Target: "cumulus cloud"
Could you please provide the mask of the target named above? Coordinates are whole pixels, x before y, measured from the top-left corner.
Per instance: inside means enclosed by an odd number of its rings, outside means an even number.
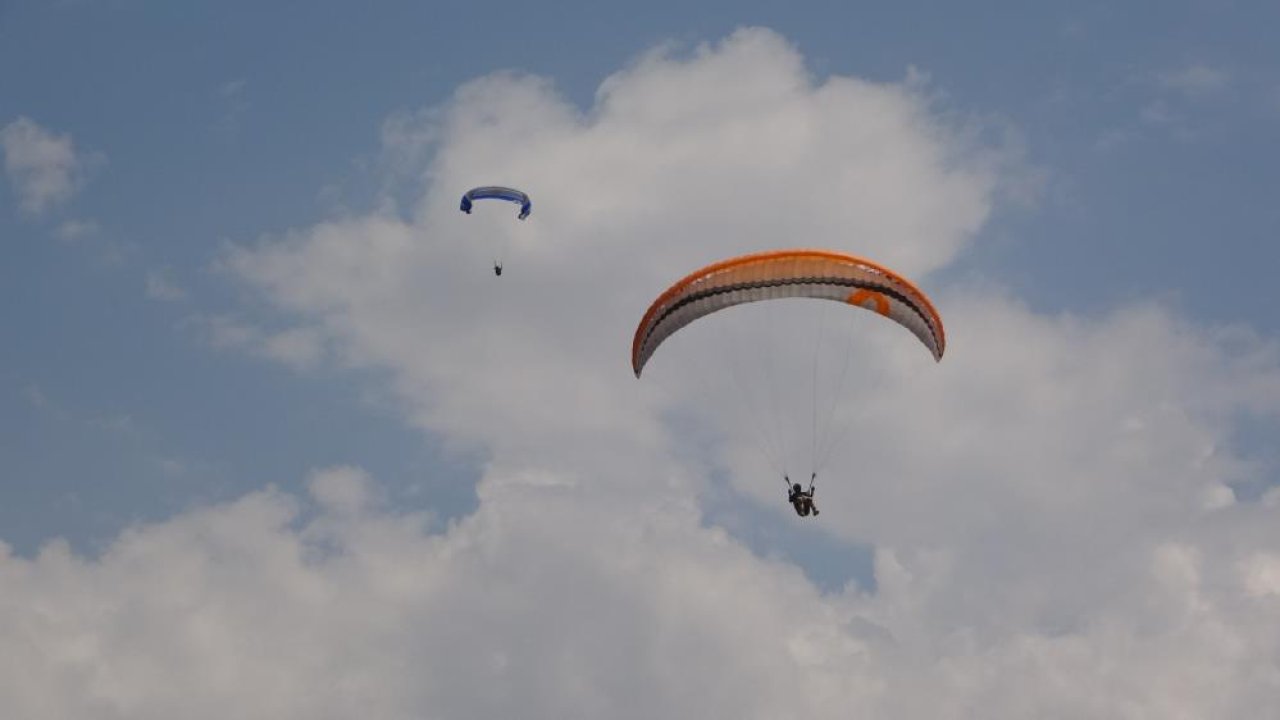
[[[573,437],[609,451],[596,453],[607,470],[618,444],[661,434],[648,413],[651,392],[631,379],[624,352],[638,312],[661,287],[692,267],[732,254],[784,245],[850,247],[916,276],[941,266],[963,248],[989,212],[998,153],[967,143],[967,134],[938,120],[915,86],[877,84],[840,76],[816,82],[794,50],[771,33],[750,30],[685,58],[654,52],[606,80],[587,114],[569,105],[542,79],[501,75],[470,82],[442,112],[428,189],[409,220],[386,213],[345,217],[234,252],[227,263],[285,309],[314,319],[352,361],[392,367],[400,390],[413,400],[421,426],[490,447],[497,454],[561,455],[543,450]],[[534,216],[517,223],[507,209],[486,207],[469,216],[457,212],[457,195],[470,186],[503,182],[520,186],[535,198]],[[495,253],[506,257],[508,272],[498,281],[487,270]]]
[[[38,215],[70,199],[82,184],[87,166],[85,157],[77,154],[71,135],[60,135],[41,126],[28,117],[19,117],[0,130],[0,148],[4,150],[6,175],[18,195],[20,208],[28,214]]]
[[[827,627],[842,622],[787,566],[759,562],[718,532],[701,528],[689,505],[637,507],[619,517],[618,498],[510,485],[490,488],[485,516],[460,523],[443,535],[429,534],[430,518],[379,511],[363,473],[352,467],[318,472],[307,501],[268,491],[127,533],[95,561],[77,557],[55,542],[30,561],[9,557],[0,561],[7,591],[0,631],[14,651],[5,654],[1,693],[11,717],[379,717],[655,717],[697,711],[759,717],[786,715],[792,681],[779,668],[807,668],[812,687],[831,700],[872,688],[841,681],[826,661],[832,657],[858,658],[861,643]],[[598,543],[570,543],[558,529],[570,524],[590,530]],[[744,678],[773,689],[771,703],[739,690]],[[805,613],[804,622],[788,622],[789,607]]]
[[[1274,581],[1278,555],[1253,548],[1257,540],[1276,541],[1275,514],[1233,518],[1235,541],[1197,544],[1174,540],[1139,549],[1131,572],[1077,625],[1043,629],[1013,621],[986,633],[939,615],[938,608],[964,594],[992,600],[1006,588],[975,583],[947,553],[881,550],[876,559],[879,591],[819,595],[792,565],[754,557],[722,531],[701,525],[695,504],[669,489],[626,499],[607,489],[538,486],[492,477],[481,486],[482,511],[441,531],[429,516],[394,512],[380,505],[366,474],[354,467],[317,472],[308,499],[267,491],[129,531],[95,559],[74,556],[63,543],[51,543],[32,559],[1,557],[0,637],[9,649],[0,660],[0,694],[11,718],[312,717],[671,717],[675,716],[792,717],[1254,717],[1279,689],[1268,657],[1280,635]]]
[[[274,235],[230,250],[225,265],[296,326],[276,335],[230,319],[207,321],[213,337],[257,354],[282,335],[276,355],[381,369],[419,427],[448,442],[487,451],[476,513],[448,523],[388,507],[366,473],[350,466],[318,472],[305,499],[268,491],[129,531],[98,558],[75,557],[55,542],[34,559],[3,559],[4,704],[19,717],[665,717],[1178,717],[1251,718],[1280,699],[1277,495],[1241,501],[1232,488],[1268,482],[1267,471],[1232,443],[1240,422],[1274,423],[1280,413],[1280,356],[1275,342],[1239,328],[1199,328],[1158,305],[1140,303],[1096,317],[1038,314],[989,285],[938,287],[935,275],[977,241],[1012,169],[1008,148],[988,144],[912,80],[890,84],[812,75],[794,47],[758,28],[685,53],[657,49],[606,79],[589,110],[572,107],[542,78],[502,74],[467,83],[444,107],[400,117],[385,141],[412,143],[428,183],[406,218],[381,208]],[[906,334],[868,313],[850,319],[859,340],[844,351],[852,368],[832,420],[846,429],[820,485],[821,527],[837,543],[875,547],[874,581],[823,595],[794,564],[748,552],[746,542],[705,520],[701,498],[714,471],[767,522],[791,522],[774,475],[752,446],[747,418],[730,403],[708,402],[700,382],[723,369],[698,367],[743,339],[693,329],[661,350],[641,382],[630,376],[629,337],[647,302],[690,268],[737,253],[797,245],[841,248],[882,261],[925,285],[949,324],[948,356],[938,365]],[[489,183],[515,184],[534,196],[534,216],[520,223],[507,206],[457,212],[460,191]],[[806,375],[812,354],[771,335],[754,346],[778,359],[778,372]],[[495,253],[507,259],[501,279],[487,270]]]
[[[724,466],[741,494],[777,508],[778,489],[751,444],[751,418],[729,403],[701,405],[706,377],[700,348],[722,340],[696,332],[641,384],[630,379],[624,356],[630,332],[647,300],[686,270],[732,254],[788,244],[847,248],[922,278],[963,252],[990,212],[1009,160],[1005,148],[975,145],[968,127],[948,124],[916,81],[881,86],[845,77],[813,78],[793,49],[768,32],[746,31],[686,56],[656,50],[604,82],[590,111],[578,112],[538,78],[495,76],[466,85],[427,132],[437,143],[428,188],[410,221],[382,213],[330,222],[236,252],[231,262],[247,280],[335,341],[353,361],[391,369],[424,428],[489,449],[492,475],[517,477],[530,467],[630,494],[656,483],[696,490],[707,467]],[[939,296],[954,337],[949,355],[939,367],[892,329],[859,325],[846,397],[834,422],[848,429],[829,466],[845,472],[823,479],[824,529],[847,541],[878,546],[877,598],[913,618],[921,642],[940,643],[963,627],[977,653],[1037,653],[1080,652],[1091,660],[1107,652],[1099,617],[1140,624],[1141,611],[1116,607],[1118,596],[1143,590],[1161,547],[1184,547],[1186,529],[1249,510],[1224,499],[1234,485],[1265,481],[1258,467],[1228,450],[1234,425],[1257,413],[1273,422],[1280,400],[1275,344],[1187,325],[1156,305],[1137,305],[1096,319],[1040,316],[990,288],[951,288]],[[459,189],[490,182],[518,183],[535,197],[535,217],[521,225],[503,209],[489,217],[464,217],[453,209]],[[685,449],[661,419],[685,413],[727,430],[722,441]],[[509,272],[498,282],[483,272],[486,236],[507,249]],[[808,355],[784,350],[775,358],[782,377],[804,377]],[[894,600],[896,571],[911,579],[908,595]],[[1046,697],[1033,691],[1008,712]],[[786,350],[806,345],[770,337]]]

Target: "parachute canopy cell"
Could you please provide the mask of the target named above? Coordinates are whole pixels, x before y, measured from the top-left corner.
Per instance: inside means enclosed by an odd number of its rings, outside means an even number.
[[[471,214],[473,201],[483,199],[499,199],[521,204],[521,209],[518,218],[522,220],[529,216],[531,212],[531,200],[526,193],[512,188],[497,186],[484,186],[471,189],[462,196],[460,208],[464,213]]]
[[[831,300],[872,310],[908,329],[926,346],[936,360],[941,360],[945,349],[945,334],[941,318],[926,295],[910,282],[892,271],[871,261],[837,251],[805,249],[771,251],[735,257],[699,269],[673,284],[651,304],[636,330],[632,348],[632,366],[637,378],[656,350],[668,337],[699,318],[739,304],[793,297]]]

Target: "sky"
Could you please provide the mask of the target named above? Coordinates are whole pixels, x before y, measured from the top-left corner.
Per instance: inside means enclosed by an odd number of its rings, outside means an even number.
[[[20,0],[0,4],[0,637],[0,705],[6,718],[971,717],[1252,718],[1280,701],[1280,329],[1272,270],[1280,264],[1280,59],[1273,37],[1280,11],[1271,3],[776,3],[477,5]],[[744,252],[823,246],[875,259],[916,281],[947,323],[947,355],[938,363],[891,323],[812,302],[762,303],[697,322],[666,342],[637,381],[628,362],[632,332],[650,300],[691,269]],[[780,397],[801,437],[820,394],[833,438],[817,488],[821,517],[800,519],[784,501],[778,469],[805,476],[812,465],[777,466],[760,436]],[[458,213],[460,192],[485,183],[519,186],[534,198],[528,221],[500,202]],[[775,396],[745,397],[737,358],[756,361]]]

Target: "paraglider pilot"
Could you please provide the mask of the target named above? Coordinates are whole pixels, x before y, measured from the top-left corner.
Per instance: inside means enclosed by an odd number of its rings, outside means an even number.
[[[816,473],[814,473],[808,490],[806,492],[799,483],[792,484],[788,476],[784,475],[784,481],[789,485],[788,494],[788,500],[793,506],[799,516],[806,517],[810,515],[817,516],[819,512],[814,501],[814,482],[816,478]]]

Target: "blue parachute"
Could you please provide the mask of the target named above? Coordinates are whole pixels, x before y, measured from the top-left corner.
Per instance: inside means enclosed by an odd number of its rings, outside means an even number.
[[[527,194],[515,189],[498,186],[485,186],[475,188],[465,193],[462,197],[460,208],[464,213],[471,214],[473,200],[486,199],[500,199],[521,204],[521,210],[518,218],[523,221],[531,212],[531,200]]]

